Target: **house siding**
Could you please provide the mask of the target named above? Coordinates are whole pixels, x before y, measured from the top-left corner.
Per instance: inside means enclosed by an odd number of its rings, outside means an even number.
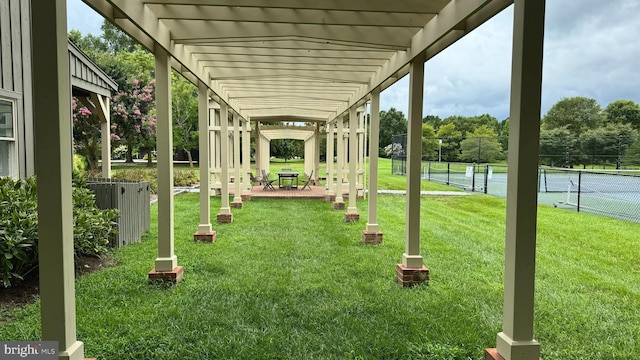
[[[0,97],[14,102],[16,109],[16,133],[17,169],[19,177],[23,178],[34,174],[34,153],[32,136],[33,132],[33,123],[32,100],[30,34],[30,2],[26,0],[0,0]]]

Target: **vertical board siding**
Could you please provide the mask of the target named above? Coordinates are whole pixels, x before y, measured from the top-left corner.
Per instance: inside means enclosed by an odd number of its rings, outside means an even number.
[[[0,43],[1,47],[0,54],[0,72],[2,89],[13,91],[14,90],[13,81],[13,73],[12,58],[11,54],[12,50],[11,37],[11,24],[9,0],[0,0]]]
[[[23,118],[18,120],[22,122],[22,126],[25,136],[20,138],[25,142],[18,148],[22,151],[21,164],[25,170],[21,169],[21,176],[29,176],[35,174],[35,162],[34,147],[32,135],[34,133],[33,126],[32,80],[31,69],[31,50],[30,43],[31,39],[30,28],[30,1],[20,1],[20,14],[22,54],[21,55],[23,63],[22,72],[23,94]]]
[[[22,61],[22,54],[20,20],[20,0],[10,0],[10,13],[11,39],[12,67],[13,73],[12,71],[13,90],[22,93],[23,89],[22,82],[22,70],[23,66]]]

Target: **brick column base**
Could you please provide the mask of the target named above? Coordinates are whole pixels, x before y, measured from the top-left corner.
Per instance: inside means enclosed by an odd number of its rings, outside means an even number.
[[[345,210],[345,203],[343,202],[334,202],[333,205],[333,210]]]
[[[381,232],[368,232],[364,229],[362,232],[362,242],[365,244],[381,244],[383,239],[383,233]]]
[[[217,222],[220,223],[232,223],[233,219],[233,214],[224,214],[220,213],[222,214],[217,214]]]
[[[344,214],[344,222],[347,223],[351,223],[359,221],[360,216],[359,213],[348,213],[348,212]]]
[[[154,283],[161,282],[171,283],[175,284],[179,282],[183,279],[184,271],[183,266],[177,266],[171,271],[163,271],[159,272],[154,269],[148,273],[148,278],[150,283]]]
[[[194,235],[194,242],[213,243],[216,239],[216,235],[217,235],[215,231],[211,231],[213,232],[203,234],[196,232]]]
[[[242,194],[241,197],[242,200],[245,201],[250,201],[251,199],[251,194]]]
[[[396,280],[405,287],[410,287],[421,284],[428,284],[429,280],[429,269],[424,266],[421,268],[408,268],[401,264],[397,264],[396,269]]]
[[[486,348],[484,352],[484,360],[506,360],[498,353],[497,349],[493,348]],[[542,360],[542,358],[538,358],[541,360]]]
[[[335,202],[335,197],[337,196],[333,195],[325,195],[325,202]]]
[[[231,202],[230,205],[231,208],[240,209],[244,208],[243,207],[243,202],[239,201],[240,202]]]

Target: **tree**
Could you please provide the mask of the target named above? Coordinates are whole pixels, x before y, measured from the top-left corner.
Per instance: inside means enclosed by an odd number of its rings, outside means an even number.
[[[295,157],[296,156],[304,156],[304,142],[300,140],[290,139],[276,139],[271,141],[271,155],[277,157],[282,158],[286,161]]]
[[[460,159],[464,161],[475,162],[479,163],[486,162],[493,162],[501,158],[503,154],[501,146],[493,129],[490,128],[486,125],[482,125],[475,130],[472,135],[469,136],[461,142],[461,152]]]
[[[448,161],[453,161],[457,160],[460,152],[460,143],[462,140],[462,133],[456,129],[455,125],[451,123],[440,126],[438,130],[436,136],[440,140],[442,140],[441,151],[441,156],[443,160]]]
[[[557,128],[549,130],[542,128],[540,138],[540,159],[541,163],[552,166],[556,166],[571,167],[582,162],[584,157],[579,145],[577,138],[571,134],[569,130],[565,128]]]
[[[105,19],[101,25],[101,29],[103,33],[102,37],[107,47],[107,51],[111,54],[116,54],[120,52],[135,52],[139,46],[136,41],[131,38],[130,36],[123,32],[113,24],[109,21]]]
[[[499,124],[498,120],[494,117],[488,114],[485,114],[477,116],[467,117],[457,115],[448,117],[443,120],[442,124],[454,124],[457,130],[461,132],[463,136],[469,135],[473,133],[479,126],[485,125],[495,131],[497,131]]]
[[[137,148],[142,152],[147,152],[150,166],[152,158],[152,153],[155,143],[155,129],[156,125],[155,110],[154,89],[155,81],[153,80],[146,84],[135,78],[132,82],[132,86],[121,90],[113,97],[112,108],[112,121],[116,135],[115,140],[122,141],[127,147],[127,151],[126,162],[133,163],[132,153],[133,149]]]
[[[392,136],[398,134],[405,134],[407,131],[407,121],[403,113],[392,107],[387,111],[380,111],[380,122],[379,147],[382,149],[392,143]]]
[[[607,105],[604,111],[605,117],[608,123],[629,124],[636,130],[640,130],[640,105],[632,100],[617,100]]]
[[[72,97],[72,117],[73,131],[74,149],[79,153],[85,157],[89,165],[89,169],[94,170],[98,168],[98,150],[100,147],[100,133],[101,129],[100,120],[86,107],[79,104],[78,98]]]
[[[431,125],[436,131],[439,128],[443,121],[439,116],[435,115],[428,115],[422,119],[423,124],[427,124]]]
[[[622,160],[622,164],[627,166],[631,165],[632,166],[636,166],[640,165],[640,139],[637,138],[635,142],[627,149]]]
[[[589,161],[593,164],[599,164],[615,163],[618,170],[620,168],[622,159],[626,151],[635,141],[637,137],[637,131],[633,128],[631,124],[615,123],[610,123],[605,126],[587,131],[580,140],[582,151],[586,156],[585,160]]]
[[[174,71],[172,73],[172,108],[173,130],[173,141],[176,148],[184,150],[187,154],[190,167],[193,168],[193,161],[191,151],[198,146],[198,90],[194,85]]]
[[[562,99],[552,106],[542,120],[543,128],[549,130],[564,128],[573,136],[579,136],[590,129],[594,129],[603,125],[604,117],[600,106],[595,99],[583,97],[573,97]]]
[[[439,145],[438,139],[435,136],[435,132],[433,127],[429,124],[423,123],[422,128],[422,160],[432,160],[436,159]]]

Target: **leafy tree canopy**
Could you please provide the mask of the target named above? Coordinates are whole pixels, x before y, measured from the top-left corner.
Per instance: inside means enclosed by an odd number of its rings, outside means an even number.
[[[635,130],[640,130],[640,105],[632,100],[616,100],[607,105],[604,111],[605,116],[608,123],[630,124]]]
[[[392,143],[392,135],[403,134],[407,132],[407,120],[402,112],[392,107],[387,111],[380,111],[380,134],[379,147],[383,148]]]
[[[543,128],[549,130],[560,128],[566,128],[573,136],[580,136],[586,131],[601,126],[603,123],[604,117],[600,106],[595,99],[583,97],[573,97],[562,99],[552,106],[542,120]]]

